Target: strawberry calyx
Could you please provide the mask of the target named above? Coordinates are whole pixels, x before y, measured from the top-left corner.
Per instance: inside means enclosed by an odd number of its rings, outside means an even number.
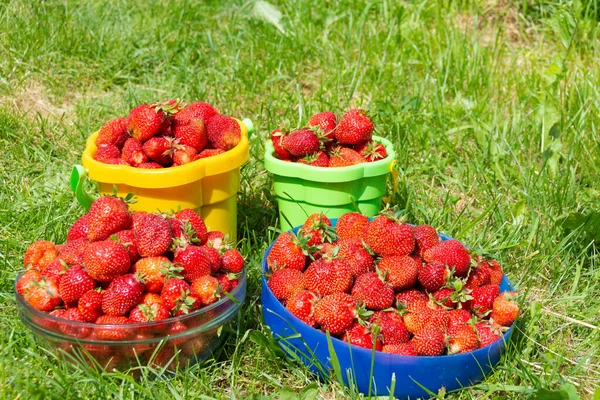
[[[148,106],[152,108],[157,112],[162,112],[166,117],[173,115],[177,112],[181,110],[183,103],[179,98],[174,100],[168,100],[152,103]]]
[[[180,273],[185,269],[177,263],[173,264],[174,263],[164,262],[162,264],[163,267],[158,270],[165,276],[165,281],[173,278],[182,279],[183,279],[183,277]]]

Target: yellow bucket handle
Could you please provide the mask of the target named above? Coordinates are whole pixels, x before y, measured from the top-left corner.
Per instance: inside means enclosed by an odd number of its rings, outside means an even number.
[[[393,187],[391,195],[388,197],[384,197],[383,199],[384,203],[388,205],[393,202],[393,201],[395,197],[395,193],[397,192],[399,184],[398,182],[399,176],[399,166],[396,160],[394,158],[390,164],[389,170],[391,174],[392,184]]]

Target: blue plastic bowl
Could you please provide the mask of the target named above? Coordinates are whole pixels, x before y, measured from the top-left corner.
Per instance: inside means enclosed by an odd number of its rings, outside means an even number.
[[[265,323],[270,329],[278,344],[290,358],[298,358],[314,372],[326,377],[333,368],[331,361],[337,358],[341,371],[341,378],[348,387],[357,389],[359,393],[381,396],[389,395],[393,386],[394,397],[406,398],[429,397],[431,393],[435,394],[442,388],[451,391],[466,387],[482,381],[500,359],[512,331],[512,327],[504,334],[502,339],[469,353],[431,357],[423,356],[413,357],[377,352],[351,345],[331,336],[333,356],[330,351],[326,334],[319,330],[309,326],[289,312],[276,298],[268,286],[264,273],[268,272],[267,257],[273,247],[273,242],[264,255],[262,262],[262,312]],[[501,292],[515,290],[505,275],[500,286]],[[441,240],[451,240],[448,236],[440,234]],[[338,219],[332,219],[334,227]],[[296,227],[292,231],[297,232],[300,227]]]

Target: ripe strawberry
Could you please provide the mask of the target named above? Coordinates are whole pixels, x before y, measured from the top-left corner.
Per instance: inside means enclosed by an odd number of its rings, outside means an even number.
[[[470,293],[472,300],[468,300],[467,302],[463,303],[463,307],[468,310],[479,315],[484,315],[492,309],[495,298],[499,296],[500,290],[499,285],[486,285],[472,289]]]
[[[130,229],[134,230],[139,227],[141,222],[145,217],[148,213],[144,211],[134,211],[131,215],[131,225]]]
[[[83,264],[83,256],[85,249],[90,243],[87,238],[81,238],[74,240],[70,241],[65,244],[60,246],[56,246],[56,248],[59,252],[58,253],[58,257],[68,265]]]
[[[409,289],[407,290],[401,291],[396,294],[396,301],[398,306],[402,305],[402,308],[409,310],[414,310],[417,303],[426,302],[429,300],[426,294],[416,289]]]
[[[280,129],[275,129],[271,134],[271,139],[275,152],[276,158],[283,160],[290,160],[293,158],[292,154],[282,147],[282,141],[288,133],[287,131],[285,132]]]
[[[406,342],[408,343],[390,344],[384,344],[382,351],[386,353],[401,355],[408,356],[417,356],[414,346],[412,342]]]
[[[208,139],[205,122],[199,118],[191,118],[193,119],[183,120],[178,119],[174,121],[173,128],[174,135],[180,144],[189,146],[195,149],[196,153],[202,151],[208,142]]]
[[[187,242],[192,242],[201,244],[205,244],[208,238],[207,228],[201,216],[195,211],[191,209],[184,209],[175,213],[171,219],[172,233],[173,238],[181,238],[182,235]]]
[[[106,241],[94,242],[87,246],[84,253],[84,263],[87,271],[90,276],[97,281],[102,282],[110,282],[117,277],[127,273],[131,265],[129,253],[125,247],[119,243],[111,240],[104,240]]]
[[[158,256],[164,254],[169,248],[171,244],[171,227],[170,222],[162,216],[157,214],[148,214],[139,222],[139,226],[134,228],[134,242],[137,248],[139,255],[143,257],[154,256]]]
[[[359,164],[365,162],[364,158],[358,153],[354,150],[349,148],[340,146],[337,146],[332,148],[329,154],[329,167],[342,167],[354,165]]]
[[[46,240],[38,240],[30,245],[26,251],[24,257],[24,267],[27,269],[34,269],[40,271],[42,270],[50,264],[58,254],[58,252],[55,247],[54,243]]]
[[[303,157],[317,152],[320,148],[320,143],[316,134],[312,131],[308,129],[300,129],[291,132],[282,139],[282,147],[292,155],[298,157]]]
[[[443,286],[450,275],[450,273],[445,265],[441,263],[435,262],[431,262],[424,265],[419,269],[418,274],[418,281],[422,287],[426,290],[430,292],[434,292],[438,290]]]
[[[36,282],[39,282],[42,278],[40,271],[34,269],[26,270],[16,283],[16,288],[17,292],[25,297],[28,292],[34,288]]]
[[[237,285],[239,281],[236,274],[228,273],[219,273],[215,275],[223,292],[231,292]]]
[[[138,252],[137,247],[135,244],[135,238],[134,231],[130,229],[124,230],[118,232],[111,236],[111,240],[114,240],[123,245],[128,251],[130,256],[130,260],[132,265],[140,259],[140,256]]]
[[[470,272],[465,286],[470,289],[481,286],[485,285],[490,284],[490,269],[487,263],[478,263],[476,268],[472,268]]]
[[[417,355],[428,356],[436,356],[441,355],[444,351],[446,346],[444,334],[440,328],[432,326],[429,326],[416,333],[412,340],[413,346]]]
[[[490,315],[490,320],[501,326],[511,326],[519,314],[519,305],[517,301],[517,292],[503,292],[494,300],[491,314]]]
[[[220,256],[219,252],[216,248],[204,245],[200,247],[204,252],[206,257],[209,262],[211,269],[211,273],[215,273],[219,271],[221,267]]]
[[[59,286],[57,278],[45,277],[40,277],[39,279],[31,282],[28,290],[23,293],[26,301],[36,310],[48,312],[59,306],[62,300],[59,293],[58,286]]]
[[[125,165],[129,166],[131,165],[120,157],[118,158],[114,158],[108,159],[104,161],[105,164],[118,165]],[[139,164],[141,165],[145,164],[143,163],[144,164]]]
[[[239,123],[234,119],[228,116],[216,115],[208,120],[206,128],[208,139],[214,148],[222,149],[226,151],[236,146],[241,141],[241,129]]]
[[[176,278],[171,278],[166,281],[162,290],[160,294],[164,304],[172,312],[178,305],[184,301],[186,296],[190,293],[190,288],[189,284],[182,279]]]
[[[304,273],[304,277],[305,287],[310,290],[316,292],[322,296],[343,292],[348,293],[352,287],[353,277],[350,265],[343,259],[335,259],[331,260],[322,258],[311,263]]]
[[[89,227],[89,221],[90,215],[86,214],[77,219],[77,220],[69,229],[66,240],[68,242],[83,238],[87,239],[88,235]]]
[[[65,272],[60,280],[59,289],[59,293],[64,302],[75,302],[79,300],[82,295],[96,287],[96,283],[81,266],[77,265],[70,268]]]
[[[160,295],[161,294],[153,293],[144,293],[140,302],[140,304],[148,305],[149,306],[155,303],[164,304],[164,302]]]
[[[144,142],[154,136],[167,129],[169,122],[169,116],[173,114],[177,109],[178,104],[170,104],[166,101],[161,103],[146,104],[135,107],[127,117],[128,129],[131,136],[140,142]]]
[[[271,270],[274,271],[285,268],[292,268],[302,271],[305,269],[307,257],[309,253],[309,250],[307,245],[309,238],[305,237],[302,235],[296,236],[291,233],[285,232],[279,235],[270,252],[267,258],[268,265]]]
[[[490,261],[484,261],[488,266],[489,267],[490,277],[490,282],[488,283],[493,284],[500,285],[501,282],[504,275],[503,271],[499,263],[493,260],[488,260]]]
[[[315,319],[324,331],[329,331],[331,335],[340,335],[352,327],[358,316],[356,300],[346,293],[336,293],[327,295],[317,302],[314,308]]]
[[[360,109],[352,109],[344,114],[337,127],[335,133],[335,137],[339,143],[352,145],[356,145],[371,140],[374,129],[373,123],[367,115],[365,111]]]
[[[131,324],[130,319],[124,316],[102,315],[94,322],[98,325],[94,330],[94,334],[101,340],[114,341],[121,341],[129,339],[134,335],[134,331],[126,326],[118,326],[121,325],[126,325]]]
[[[193,161],[200,159],[211,157],[225,153],[225,151],[221,149],[209,149],[205,148],[196,155],[193,159]]]
[[[151,160],[162,165],[166,165],[172,163],[173,159],[173,150],[174,152],[173,143],[174,138],[163,136],[157,136],[149,139],[143,143],[142,148],[145,155]]]
[[[93,242],[108,239],[112,234],[122,230],[128,229],[131,223],[131,217],[126,203],[120,198],[109,196],[101,196],[92,203],[89,213],[88,230],[88,239]]]
[[[166,319],[170,317],[169,311],[163,304],[155,303],[151,305],[140,304],[135,308],[131,312],[129,317],[132,323],[141,323],[157,321],[161,321]]]
[[[371,140],[354,146],[354,150],[360,154],[367,162],[372,162],[377,161],[383,159],[387,157],[387,151],[384,145],[380,143],[377,143]]]
[[[216,278],[210,275],[206,275],[196,279],[192,281],[190,290],[192,294],[199,298],[202,305],[206,306],[214,303],[220,299],[221,295],[221,289]]]
[[[455,354],[469,352],[478,348],[480,344],[476,328],[469,324],[456,324],[450,326],[447,333],[448,349],[448,354]]]
[[[318,152],[310,154],[302,158],[298,159],[297,163],[318,167],[329,167],[329,158],[326,153],[322,151],[318,151]]]
[[[173,166],[178,166],[187,164],[193,161],[197,154],[196,150],[192,147],[185,145],[177,145],[173,154]]]
[[[366,242],[374,252],[383,256],[392,255],[408,255],[414,251],[415,241],[412,227],[407,224],[398,224],[393,220],[384,215],[380,215],[368,225],[366,238]]]
[[[102,311],[106,314],[115,316],[128,314],[141,300],[144,290],[144,285],[136,275],[132,274],[127,274],[118,277],[113,280],[108,287],[102,294]]]
[[[334,235],[331,222],[323,213],[314,213],[309,216],[303,225],[300,230],[305,237],[311,237],[308,241],[308,246],[315,246],[327,242],[331,242]]]
[[[429,249],[424,252],[423,257],[424,261],[429,262],[437,262],[446,265],[451,269],[453,269],[456,276],[465,276],[471,263],[471,258],[469,253],[462,243],[456,240],[446,240]]]
[[[449,310],[448,314],[449,318],[449,326],[458,324],[462,324],[467,323],[471,320],[473,316],[470,312],[464,309],[460,308],[461,309],[457,309]]]
[[[454,291],[453,289],[447,287],[443,287],[432,294],[434,300],[441,305],[447,308],[454,308],[455,304],[452,299]]]
[[[148,163],[143,163],[138,165],[137,167],[139,168],[146,169],[159,169],[164,168],[163,165],[159,164],[155,162],[146,162]]]
[[[199,246],[189,245],[186,248],[176,250],[175,255],[172,262],[177,266],[182,268],[181,272],[180,272],[184,279],[190,282],[204,275],[210,275],[211,271],[211,266],[205,252]]]
[[[118,147],[112,144],[103,144],[98,146],[97,150],[93,157],[94,160],[101,162],[105,162],[110,159],[117,158],[121,157],[121,152]]]
[[[334,113],[326,111],[315,114],[310,118],[307,124],[307,127],[319,127],[327,139],[332,140],[335,138],[335,130],[337,123],[337,119]]]
[[[148,156],[144,153],[142,143],[138,140],[134,138],[129,138],[125,143],[122,150],[121,157],[128,164],[133,166],[137,166],[143,163],[148,162]]]
[[[228,271],[234,273],[239,273],[243,271],[244,265],[244,259],[241,255],[238,250],[234,249],[230,249],[224,252],[221,258],[221,266],[223,270]]]
[[[313,327],[317,327],[317,324],[314,313],[315,304],[319,301],[320,297],[315,293],[308,290],[299,290],[290,295],[286,302],[286,309],[298,318],[307,324]]]
[[[152,256],[139,259],[133,266],[132,272],[143,276],[145,281],[145,291],[152,293],[160,293],[163,287],[167,275],[175,275],[177,271],[168,258],[164,256]]]
[[[342,259],[343,259],[349,263],[351,268],[353,277],[355,277],[364,273],[373,271],[375,270],[375,266],[373,262],[373,258],[370,253],[366,250],[361,239],[355,238],[339,239],[335,244],[339,249],[337,256]]]
[[[59,324],[59,328],[65,335],[74,337],[82,339],[88,337],[92,333],[92,329],[88,327],[81,327],[83,326],[67,323]],[[87,322],[80,312],[78,308],[70,308],[65,311],[60,317],[66,320],[76,322],[80,322],[84,323]]]
[[[402,316],[398,313],[394,311],[377,311],[368,319],[371,324],[379,326],[381,335],[382,335],[384,344],[398,344],[408,342],[410,339],[410,334],[406,328]]]
[[[343,215],[338,219],[336,226],[336,230],[337,234],[340,239],[347,238],[364,238],[366,234],[367,227],[369,223],[368,217],[356,212],[351,212]]]
[[[501,337],[498,329],[491,324],[487,322],[480,322],[475,324],[475,328],[477,332],[480,342],[480,348],[487,346],[492,343],[500,339]]]
[[[379,263],[378,267],[381,272],[396,291],[412,288],[416,283],[419,272],[418,266],[414,260],[408,256],[404,255],[402,256],[387,256],[382,258]]]
[[[211,231],[207,233],[207,240],[206,245],[214,248],[220,251],[224,251],[229,248],[225,236],[222,232],[218,231]]]
[[[357,323],[355,323],[350,329],[345,332],[341,339],[343,341],[347,343],[371,350],[374,346],[376,351],[381,351],[383,346],[381,342],[380,338],[375,338],[372,332],[368,328]]]
[[[60,258],[56,257],[48,266],[41,271],[41,275],[45,277],[54,277],[58,279],[59,285],[63,275],[70,267]],[[34,269],[29,271],[35,271]]]
[[[413,231],[415,239],[415,252],[418,256],[423,257],[424,252],[429,249],[442,242],[435,228],[429,225],[419,225],[414,227]]]
[[[127,122],[125,118],[117,118],[107,122],[102,126],[98,132],[98,135],[95,142],[96,146],[99,147],[104,144],[111,144],[115,146],[119,149],[121,149],[126,141],[129,137],[127,130]]]
[[[85,321],[90,322],[95,322],[98,317],[102,314],[102,295],[99,291],[95,290],[90,290],[81,296],[78,302],[78,308],[81,315]]]
[[[404,322],[408,331],[415,334],[429,326],[433,326],[445,331],[449,324],[450,318],[448,312],[444,310],[430,308],[428,305],[422,305],[404,316]]]
[[[382,280],[376,272],[367,272],[357,277],[351,292],[352,295],[357,302],[361,302],[365,304],[366,308],[373,310],[382,310],[391,307],[394,301],[394,288]]]
[[[174,126],[181,121],[186,121],[192,119],[200,119],[205,123],[215,115],[219,114],[219,112],[209,104],[204,102],[194,102],[184,107],[179,111],[174,114],[173,118]]]

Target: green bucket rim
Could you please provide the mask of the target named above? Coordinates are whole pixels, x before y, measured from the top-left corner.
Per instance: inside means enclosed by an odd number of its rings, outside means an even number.
[[[265,152],[264,163],[265,169],[275,175],[289,177],[318,182],[344,182],[356,180],[363,178],[384,175],[390,172],[395,162],[395,152],[393,148],[393,144],[387,139],[377,136],[373,136],[373,140],[384,145],[388,155],[385,159],[346,167],[338,167],[334,168],[324,167],[318,167],[292,162],[288,162],[280,160],[273,156],[274,148],[271,140],[268,140],[265,145]]]

